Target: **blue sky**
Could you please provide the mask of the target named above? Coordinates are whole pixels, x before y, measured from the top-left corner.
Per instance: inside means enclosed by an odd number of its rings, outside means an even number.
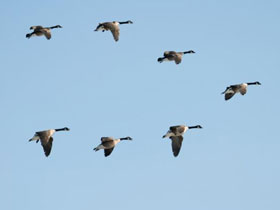
[[[1,52],[1,71],[0,84],[1,106],[0,110],[2,138],[0,150],[1,171],[0,176],[0,208],[10,210],[65,209],[136,210],[141,209],[246,210],[279,209],[280,170],[279,135],[278,129],[280,100],[278,96],[280,32],[279,27],[280,5],[279,1],[251,1],[247,0],[225,1],[187,1],[71,1],[14,1],[2,1],[0,12],[2,32],[0,36]],[[171,125],[180,124],[194,125],[199,124],[204,128],[200,130],[191,130],[186,133],[181,151],[177,159],[172,156],[170,140],[161,138]],[[69,126],[71,131],[54,134],[54,143],[51,155],[46,158],[40,145],[28,141],[36,131]],[[121,142],[109,157],[105,158],[102,151],[96,152],[91,150],[99,143],[102,136],[133,137],[133,142]],[[263,85],[250,87],[246,96],[236,95],[229,101],[225,102],[221,93],[228,85],[259,80]],[[121,21],[132,20],[134,25],[121,25],[120,41],[116,43],[109,32],[93,32],[100,21]],[[51,26],[61,24],[63,29],[53,30],[51,41],[41,37],[24,38],[31,25]],[[197,54],[185,55],[180,65],[166,62],[159,64],[156,59],[166,50],[184,51],[193,49]]]

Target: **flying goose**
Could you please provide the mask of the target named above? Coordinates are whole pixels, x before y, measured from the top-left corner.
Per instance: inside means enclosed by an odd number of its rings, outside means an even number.
[[[241,95],[245,95],[246,94],[248,85],[261,85],[261,83],[257,81],[256,82],[252,82],[239,84],[228,86],[225,91],[220,94],[225,94],[225,100],[229,100],[231,98],[237,93],[239,92]]]
[[[102,32],[110,30],[113,36],[115,41],[118,41],[119,39],[120,30],[119,25],[122,24],[133,24],[133,22],[129,20],[128,21],[122,22],[112,21],[114,22],[109,22],[99,23],[99,24],[95,30],[93,31],[102,31]]]
[[[172,141],[172,148],[173,154],[176,158],[177,157],[180,151],[182,144],[183,138],[183,134],[189,129],[199,128],[199,129],[203,128],[199,125],[193,126],[178,125],[176,126],[171,126],[168,131],[162,138],[164,138],[169,137]]]
[[[162,63],[164,61],[175,61],[176,65],[177,64],[181,63],[183,54],[189,54],[196,53],[192,50],[188,50],[190,51],[181,52],[169,51],[165,51],[164,53],[164,57],[162,57],[158,58],[158,62]]]
[[[37,144],[39,141],[40,140],[45,153],[46,157],[48,157],[51,151],[52,147],[53,138],[52,136],[55,132],[62,131],[69,131],[70,129],[66,127],[58,129],[52,129],[43,131],[39,131],[34,134],[34,136],[28,141],[36,141]]]
[[[118,143],[123,140],[132,140],[132,138],[131,137],[127,137],[116,139],[115,139],[112,137],[102,137],[101,140],[101,144],[97,146],[97,147],[92,150],[97,151],[101,149],[104,149],[104,153],[105,157],[109,156],[112,152],[117,143]]]
[[[30,30],[35,30],[32,33],[26,34],[26,38],[28,38],[28,39],[32,37],[33,36],[40,36],[44,35],[48,40],[51,39],[51,29],[58,28],[62,28],[62,26],[58,25],[49,27],[36,26],[32,26],[31,25]]]

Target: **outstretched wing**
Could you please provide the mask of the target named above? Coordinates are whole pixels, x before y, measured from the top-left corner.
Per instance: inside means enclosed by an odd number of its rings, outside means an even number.
[[[113,36],[115,41],[118,41],[119,39],[120,32],[118,28],[114,28],[109,30],[111,31],[111,32]]]
[[[43,29],[43,27],[39,25],[37,26],[32,26],[31,25],[30,30],[38,30]]]
[[[175,54],[174,57],[175,63],[177,64],[181,63],[182,59],[182,55],[178,54]]]
[[[236,93],[238,89],[238,86],[237,85],[233,85],[226,88],[226,90],[221,94],[225,94],[225,100],[228,100],[233,97]]]
[[[48,40],[51,39],[51,33],[50,29],[41,29],[41,31]]]
[[[171,56],[173,56],[177,53],[174,51],[165,51],[163,55],[166,57]]]
[[[106,142],[115,140],[111,137],[101,137],[101,142]]]
[[[225,100],[229,100],[231,98],[235,95],[235,92],[231,89],[229,89],[225,94]]]
[[[104,27],[103,23],[98,23],[100,24],[96,27],[95,31],[97,31],[103,29]]]
[[[104,155],[105,157],[109,156],[112,152],[114,148],[113,146],[112,148],[108,149],[104,149]]]
[[[182,145],[183,137],[184,136],[171,136],[170,138],[172,141],[172,148],[173,154],[176,158],[177,157],[180,151]]]
[[[110,30],[113,36],[115,41],[118,41],[119,39],[120,29],[119,31],[119,26],[114,24],[111,22],[105,22],[107,23],[103,23],[103,27],[107,30]]]
[[[50,137],[47,142],[43,144],[42,140],[41,143],[44,150],[46,156],[48,157],[50,154],[52,147],[53,137]]]
[[[172,133],[177,134],[184,133],[184,126],[180,125],[176,125],[178,126],[172,126],[169,128]]]

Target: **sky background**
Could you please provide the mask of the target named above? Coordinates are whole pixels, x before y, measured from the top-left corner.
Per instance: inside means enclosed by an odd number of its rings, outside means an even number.
[[[216,0],[130,1],[74,1],[70,0],[28,1],[3,0],[0,9],[1,28],[0,39],[1,70],[0,85],[1,106],[0,113],[1,140],[0,153],[0,209],[13,210],[72,210],[76,209],[89,210],[93,209],[106,210],[181,209],[204,210],[247,210],[280,209],[280,187],[279,100],[280,32],[279,27],[280,1],[241,0],[229,1]],[[194,125],[201,124],[204,129],[194,129],[185,133],[182,148],[178,158],[173,157],[170,140],[162,138],[170,126],[179,124]],[[68,126],[72,131],[55,133],[52,153],[47,159],[40,144],[28,141],[37,131]],[[120,142],[109,157],[105,158],[102,150],[95,153],[92,149],[99,144],[102,136],[122,137],[133,136],[133,142]],[[110,32],[94,32],[98,22],[132,20],[134,25],[121,25],[120,40],[115,42]],[[227,102],[221,93],[229,84],[260,81],[262,86],[250,86],[245,96],[237,95]],[[31,25],[51,26],[61,24],[63,29],[53,29],[51,41],[41,37],[24,38]],[[167,50],[183,51],[194,50],[197,54],[185,55],[180,65],[170,62],[158,63],[157,59]]]

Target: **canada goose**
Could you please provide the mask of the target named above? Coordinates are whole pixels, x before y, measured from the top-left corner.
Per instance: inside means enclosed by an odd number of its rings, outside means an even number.
[[[225,100],[229,100],[231,98],[237,93],[239,92],[241,95],[245,95],[246,94],[248,85],[261,85],[261,83],[257,81],[256,82],[252,82],[239,84],[228,86],[225,91],[220,94],[225,94]]]
[[[189,54],[196,53],[192,50],[188,50],[190,51],[181,52],[169,51],[165,51],[164,53],[164,57],[162,57],[158,58],[158,62],[162,63],[164,61],[175,61],[176,65],[177,64],[181,63],[183,54]]]
[[[37,144],[39,141],[40,140],[46,156],[49,156],[50,152],[51,152],[53,139],[52,135],[56,132],[61,131],[69,131],[70,129],[66,127],[59,129],[52,129],[43,131],[39,131],[34,134],[34,136],[28,141],[33,141],[35,140]]]
[[[97,146],[97,147],[92,150],[97,151],[101,149],[104,149],[104,153],[105,157],[109,156],[112,152],[117,143],[118,143],[123,140],[132,140],[132,138],[131,137],[127,137],[116,139],[115,139],[112,137],[102,137],[101,140],[101,144]]]
[[[26,34],[26,38],[28,38],[28,39],[33,36],[40,36],[44,35],[48,40],[51,39],[51,29],[58,28],[62,28],[62,26],[58,25],[50,27],[35,26],[31,26],[30,29],[31,30],[35,30],[32,33]]]
[[[199,129],[203,128],[199,125],[193,126],[178,125],[176,126],[171,126],[168,131],[162,138],[164,138],[169,137],[172,141],[172,146],[173,154],[176,158],[177,157],[180,151],[182,144],[183,139],[183,135],[188,129],[201,128]]]
[[[122,22],[112,21],[114,22],[109,22],[99,23],[99,24],[95,30],[93,31],[102,31],[102,32],[110,30],[113,36],[115,41],[118,41],[119,39],[120,30],[119,27],[120,24],[133,24],[133,22],[129,20],[128,21]]]

